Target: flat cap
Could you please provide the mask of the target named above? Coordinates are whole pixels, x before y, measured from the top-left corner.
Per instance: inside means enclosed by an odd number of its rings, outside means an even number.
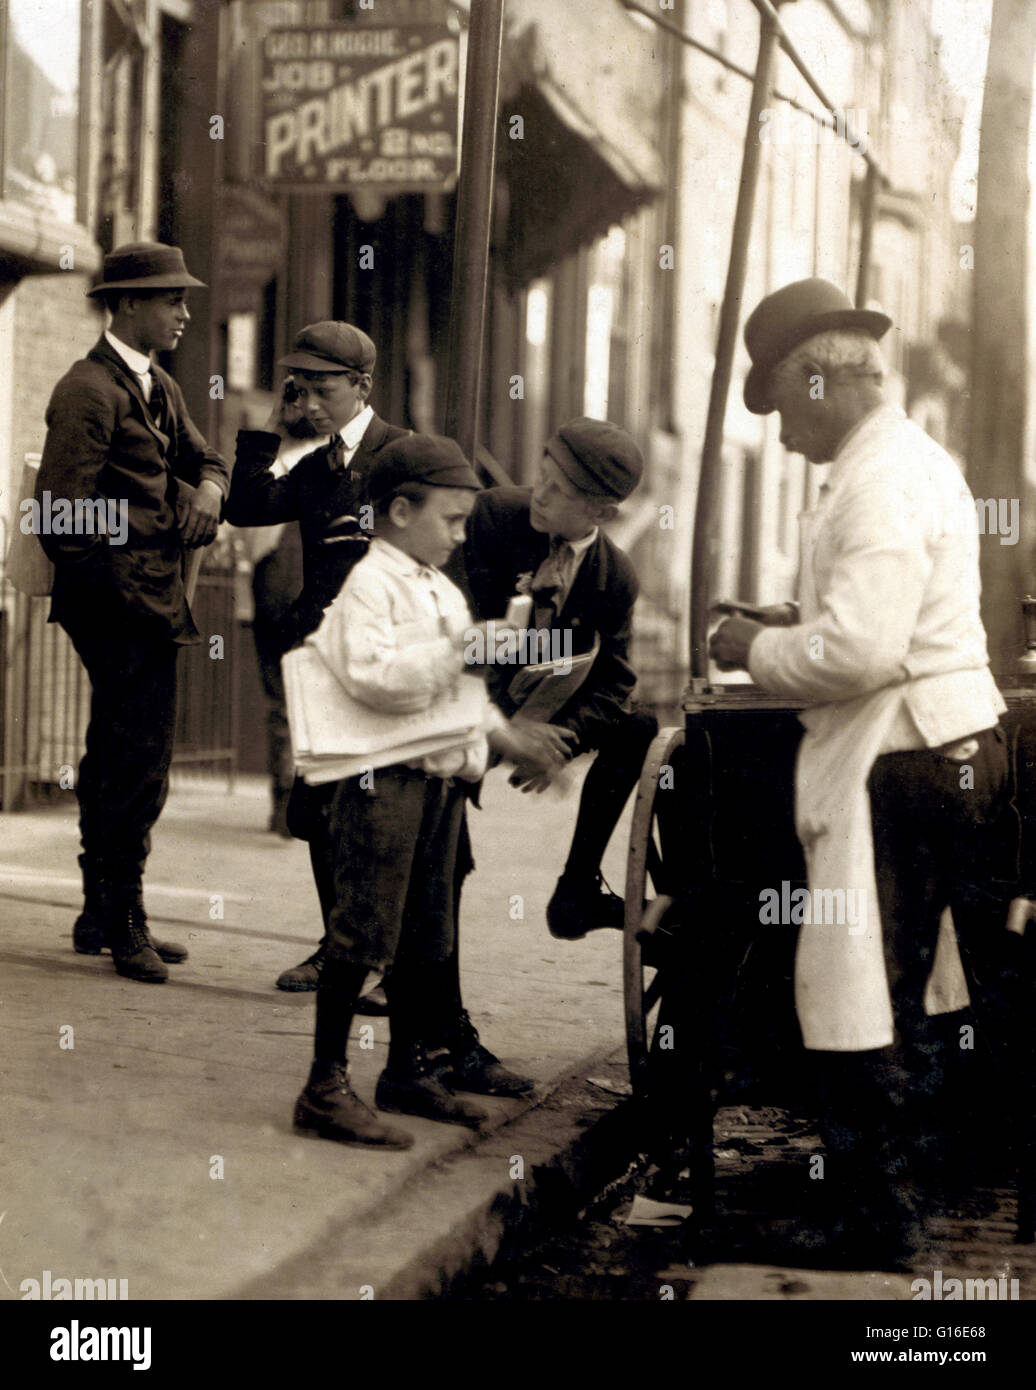
[[[340,321],[322,321],[305,327],[296,335],[291,353],[279,361],[280,366],[322,373],[329,373],[353,370],[369,373],[373,371],[376,361],[376,348],[369,336],[353,325]]]
[[[388,495],[406,483],[415,482],[433,486],[481,490],[481,484],[458,444],[447,437],[414,433],[394,440],[376,454],[368,472],[369,495],[375,500]]]
[[[599,499],[623,500],[633,492],[641,480],[643,472],[643,458],[637,445],[628,433],[613,423],[579,416],[565,424],[546,442],[545,449],[571,483],[582,492]]]
[[[178,247],[155,242],[138,242],[125,244],[116,248],[104,258],[101,281],[86,294],[95,297],[113,290],[157,290],[207,286],[187,271],[182,250]]]

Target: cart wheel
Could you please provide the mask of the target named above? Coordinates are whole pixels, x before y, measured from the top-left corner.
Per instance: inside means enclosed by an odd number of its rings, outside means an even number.
[[[674,899],[662,891],[666,885],[657,820],[660,772],[684,743],[684,728],[670,727],[660,730],[649,747],[638,786],[631,829],[626,873],[623,965],[626,1027],[631,1083],[635,1096],[646,1097],[648,1086],[648,1020],[661,996],[661,971],[655,970],[650,982],[645,982],[645,971],[653,969],[644,963],[644,944],[656,930]],[[656,896],[648,898],[648,882]]]

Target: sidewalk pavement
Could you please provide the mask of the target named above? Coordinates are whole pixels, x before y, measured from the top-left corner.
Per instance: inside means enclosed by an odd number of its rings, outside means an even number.
[[[384,1154],[298,1137],[291,1129],[292,1108],[311,1059],[314,995],[278,992],[275,976],[311,952],[321,930],[305,845],[266,834],[268,796],[263,782],[247,781],[233,794],[189,784],[176,787],[156,829],[145,889],[153,935],[188,944],[191,958],[158,987],[120,978],[108,957],[74,955],[70,932],[81,899],[77,874],[78,831],[72,793],[67,807],[0,817],[0,1030],[3,1059],[3,1124],[0,1136],[0,1299],[17,1299],[25,1279],[126,1279],[130,1299],[292,1298],[348,1298],[373,1296],[343,1282],[335,1252],[362,1231],[357,1247],[377,1254],[377,1278],[354,1277],[379,1288],[391,1277],[400,1213],[430,1168],[481,1142],[464,1128],[393,1116],[416,1137],[412,1151]],[[564,801],[519,794],[499,772],[486,780],[482,809],[470,813],[476,871],[467,881],[462,908],[462,968],[465,1002],[487,1047],[538,1082],[534,1104],[574,1073],[586,1074],[623,1046],[621,939],[607,930],[575,943],[552,939],[543,916],[575,822],[578,784]],[[350,1047],[355,1087],[370,1102],[387,1052],[388,1020],[357,1018]],[[529,1102],[485,1100],[497,1126],[491,1139],[506,1188],[507,1124],[529,1110]],[[464,1183],[453,1182],[434,1214],[435,1233],[444,1236],[467,1217]],[[603,865],[614,891],[622,890],[629,807]]]

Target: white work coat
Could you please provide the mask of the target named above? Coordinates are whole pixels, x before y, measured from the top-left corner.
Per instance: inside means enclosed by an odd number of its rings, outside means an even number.
[[[765,629],[752,644],[749,661],[751,676],[765,690],[810,700],[796,771],[796,827],[804,847],[813,903],[824,890],[841,890],[866,909],[854,922],[812,921],[802,925],[796,960],[796,1005],[806,1047],[818,1050],[857,1051],[887,1046],[893,1041],[893,1020],[884,962],[867,780],[876,756],[893,751],[942,745],[993,726],[1006,707],[989,671],[985,633],[981,622],[977,524],[974,501],[954,460],[896,407],[884,406],[868,415],[842,442],[816,509],[802,518],[801,621],[796,627]],[[967,993],[952,926],[946,913],[926,997],[929,1013],[964,1007]]]

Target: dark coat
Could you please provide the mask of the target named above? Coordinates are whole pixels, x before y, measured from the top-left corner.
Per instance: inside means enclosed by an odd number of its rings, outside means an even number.
[[[203,480],[215,481],[225,496],[229,488],[230,466],[204,439],[190,418],[180,387],[161,367],[153,368],[165,391],[168,412],[161,428],[153,419],[136,377],[103,337],[84,359],[77,361],[55,387],[46,413],[47,433],[36,493],[42,507],[45,493],[72,501],[102,498],[124,504],[128,524],[126,544],[112,544],[107,534],[39,536],[56,569],[50,620],[87,609],[97,614],[126,612],[158,618],[175,641],[193,641],[198,635],[186,602],[183,585],[184,550],[178,522],[195,487]]]
[[[572,631],[572,655],[591,651],[596,633],[600,639],[599,651],[587,678],[550,722],[575,730],[581,748],[593,748],[604,726],[613,725],[626,715],[636,678],[628,660],[632,612],[639,588],[635,571],[627,555],[600,532],[580,563],[557,624]],[[503,618],[509,599],[517,593],[519,576],[533,576],[549,552],[550,536],[533,529],[529,519],[530,488],[496,487],[480,493],[467,524],[467,539],[445,568],[447,573],[465,591],[477,619]],[[488,665],[489,695],[509,716],[515,710],[505,691],[516,671],[511,665]]]
[[[294,645],[319,626],[324,610],[336,597],[352,567],[364,554],[372,532],[360,528],[361,508],[369,504],[367,473],[373,457],[390,441],[410,431],[388,424],[374,415],[348,468],[335,471],[329,465],[329,447],[325,444],[305,455],[287,475],[276,479],[270,471],[282,442],[276,433],[253,430],[238,432],[236,465],[224,513],[225,519],[238,526],[258,526],[297,521],[301,532],[303,587],[282,627],[285,649]]]

